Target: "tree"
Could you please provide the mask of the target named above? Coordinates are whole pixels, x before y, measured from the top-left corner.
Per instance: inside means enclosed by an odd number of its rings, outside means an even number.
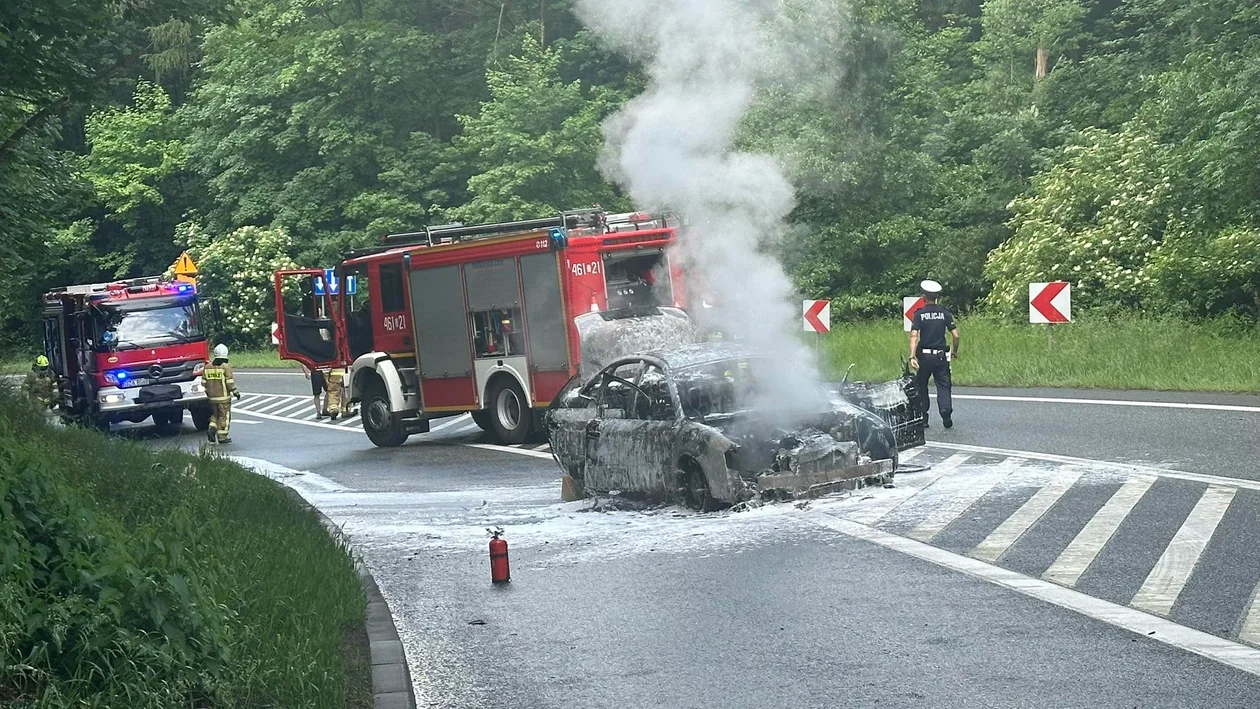
[[[522,39],[520,53],[507,59],[504,68],[489,70],[487,80],[492,99],[483,103],[477,116],[459,116],[464,132],[452,142],[456,150],[469,161],[473,175],[468,181],[469,202],[446,212],[453,218],[469,222],[533,218],[596,203],[611,207],[627,204],[600,176],[595,163],[604,141],[599,122],[617,106],[614,97],[597,89],[587,95],[579,81],[563,82],[560,78],[561,52],[543,47],[529,34]]]
[[[204,230],[197,223],[183,223],[179,229],[179,237],[198,264],[198,290],[219,304],[221,314],[220,323],[222,339],[233,344],[251,347],[262,347],[269,343],[270,323],[275,319],[273,271],[297,267],[290,255],[294,249],[293,238],[282,229],[245,226],[218,237]]]

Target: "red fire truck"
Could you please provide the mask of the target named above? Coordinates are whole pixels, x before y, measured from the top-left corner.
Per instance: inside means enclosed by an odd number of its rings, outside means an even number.
[[[574,317],[595,310],[687,305],[680,270],[671,257],[679,226],[674,216],[643,213],[608,214],[596,209],[563,213],[553,218],[479,225],[448,225],[384,237],[382,246],[349,253],[324,285],[324,271],[312,269],[280,271],[274,275],[280,355],[312,367],[350,367],[346,382],[349,401],[360,403],[364,430],[377,446],[399,446],[410,434],[429,431],[429,420],[469,411],[479,425],[505,443],[521,443],[536,429],[542,412],[576,371],[581,360]]]
[[[62,287],[44,294],[42,319],[45,352],[61,386],[57,405],[63,419],[108,429],[109,424],[125,420],[139,423],[150,416],[159,427],[176,428],[182,423],[185,409],[190,410],[197,430],[208,428],[210,411],[200,378],[207,356],[207,341],[201,330],[198,298],[194,284],[180,281],[167,282],[156,276],[122,281]]]

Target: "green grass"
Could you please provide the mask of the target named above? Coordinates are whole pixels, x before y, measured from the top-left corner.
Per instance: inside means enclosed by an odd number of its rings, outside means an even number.
[[[268,349],[254,351],[242,350],[230,352],[230,361],[234,369],[263,369],[286,368],[296,368],[300,366],[298,362],[291,360],[281,360],[277,350]]]
[[[953,382],[960,386],[1054,387],[1239,392],[1260,392],[1260,329],[1230,322],[1192,323],[1170,319],[1133,317],[1124,319],[1082,318],[1075,322],[1054,326],[1017,324],[982,318],[959,319],[961,358],[952,365]],[[822,345],[824,365],[829,376],[839,377],[850,363],[854,363],[853,379],[885,379],[899,375],[900,356],[908,353],[908,334],[896,323],[837,324]]]
[[[366,602],[348,549],[325,530],[316,515],[287,489],[222,457],[161,450],[84,429],[52,427],[22,401],[0,390],[0,578],[0,706],[94,706],[371,707],[370,663],[362,629]]]

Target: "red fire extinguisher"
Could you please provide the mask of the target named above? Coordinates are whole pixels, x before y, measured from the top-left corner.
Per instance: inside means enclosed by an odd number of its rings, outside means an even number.
[[[489,530],[491,534],[489,546],[491,574],[493,583],[498,584],[510,582],[508,547],[506,540],[501,538],[502,529]]]

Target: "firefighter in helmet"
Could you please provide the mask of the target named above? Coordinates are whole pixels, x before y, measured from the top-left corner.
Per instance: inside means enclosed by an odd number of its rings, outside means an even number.
[[[30,398],[47,408],[51,408],[55,402],[55,395],[57,388],[57,384],[55,375],[50,368],[47,356],[41,354],[37,356],[31,369],[27,374],[22,388]]]
[[[204,367],[203,376],[204,387],[212,409],[212,414],[207,434],[208,440],[212,443],[230,443],[231,397],[240,399],[241,395],[234,381],[233,373],[228,361],[228,348],[223,344],[218,344],[213,348],[212,361]]]

